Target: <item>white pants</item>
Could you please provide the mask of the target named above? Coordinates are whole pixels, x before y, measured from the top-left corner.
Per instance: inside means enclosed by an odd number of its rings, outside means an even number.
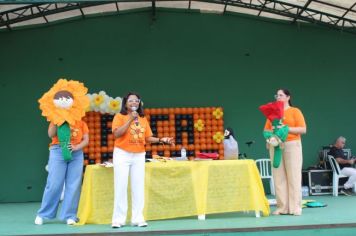
[[[349,177],[347,182],[344,184],[344,188],[347,189],[353,188],[355,183],[356,183],[356,169],[351,167],[346,167],[341,170],[341,174],[342,174]]]
[[[123,150],[119,148],[115,148],[113,153],[114,175],[114,205],[112,221],[114,225],[114,223],[125,224],[127,215],[128,203],[127,193],[128,187],[128,176],[130,175],[131,186],[132,206],[132,214],[131,223],[139,223],[144,221],[143,213],[144,203],[144,194],[145,160],[145,152],[137,153],[131,153]]]

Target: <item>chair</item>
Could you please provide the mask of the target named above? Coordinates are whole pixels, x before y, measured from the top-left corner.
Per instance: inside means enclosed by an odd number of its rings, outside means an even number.
[[[328,154],[328,159],[332,169],[333,173],[333,196],[338,196],[338,192],[339,178],[346,178],[349,176],[342,175],[341,172],[339,165],[333,156],[329,155]]]
[[[275,195],[275,191],[273,179],[271,168],[271,163],[270,159],[259,159],[255,161],[260,173],[261,179],[269,179],[270,187],[270,191],[272,195]]]

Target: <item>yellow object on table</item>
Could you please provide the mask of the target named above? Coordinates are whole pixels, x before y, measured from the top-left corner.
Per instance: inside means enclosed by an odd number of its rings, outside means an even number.
[[[264,193],[263,185],[256,166],[254,160],[223,160],[219,161],[177,161],[146,163],[145,190],[145,202],[144,215],[146,220],[155,220],[207,214],[240,211],[251,211],[262,212],[263,216],[268,216],[270,212],[269,205]],[[107,168],[97,165],[88,165],[86,168],[78,212],[78,216],[80,220],[79,225],[88,224],[110,224],[112,216],[114,187],[113,182],[113,168]],[[128,212],[130,216],[131,207]],[[130,220],[129,215],[127,220]]]

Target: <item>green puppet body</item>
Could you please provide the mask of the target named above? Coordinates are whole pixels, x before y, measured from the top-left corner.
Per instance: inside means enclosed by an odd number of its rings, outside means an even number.
[[[281,121],[281,119],[275,119],[272,121],[273,131],[264,131],[263,134],[265,139],[268,140],[273,137],[277,139],[278,141],[278,145],[274,146],[274,150],[273,167],[277,169],[280,165],[282,157],[282,154],[281,143],[285,141],[288,135],[289,128],[287,125],[283,125]],[[277,128],[279,127],[277,126],[283,126],[281,127]]]
[[[62,125],[58,126],[57,130],[57,134],[62,152],[63,159],[66,161],[71,161],[72,159],[71,149],[69,148],[70,144],[70,141],[71,133],[69,124],[66,122],[65,121]]]

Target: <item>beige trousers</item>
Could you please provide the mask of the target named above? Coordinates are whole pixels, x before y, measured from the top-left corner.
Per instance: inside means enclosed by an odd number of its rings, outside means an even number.
[[[277,206],[277,212],[284,214],[293,214],[300,215],[302,211],[302,204],[301,183],[302,163],[303,159],[302,154],[302,146],[300,140],[293,140],[295,141],[284,142],[284,149],[282,149],[282,158],[280,166],[277,168],[272,168],[276,194]],[[274,148],[269,148],[271,160],[273,161]]]

